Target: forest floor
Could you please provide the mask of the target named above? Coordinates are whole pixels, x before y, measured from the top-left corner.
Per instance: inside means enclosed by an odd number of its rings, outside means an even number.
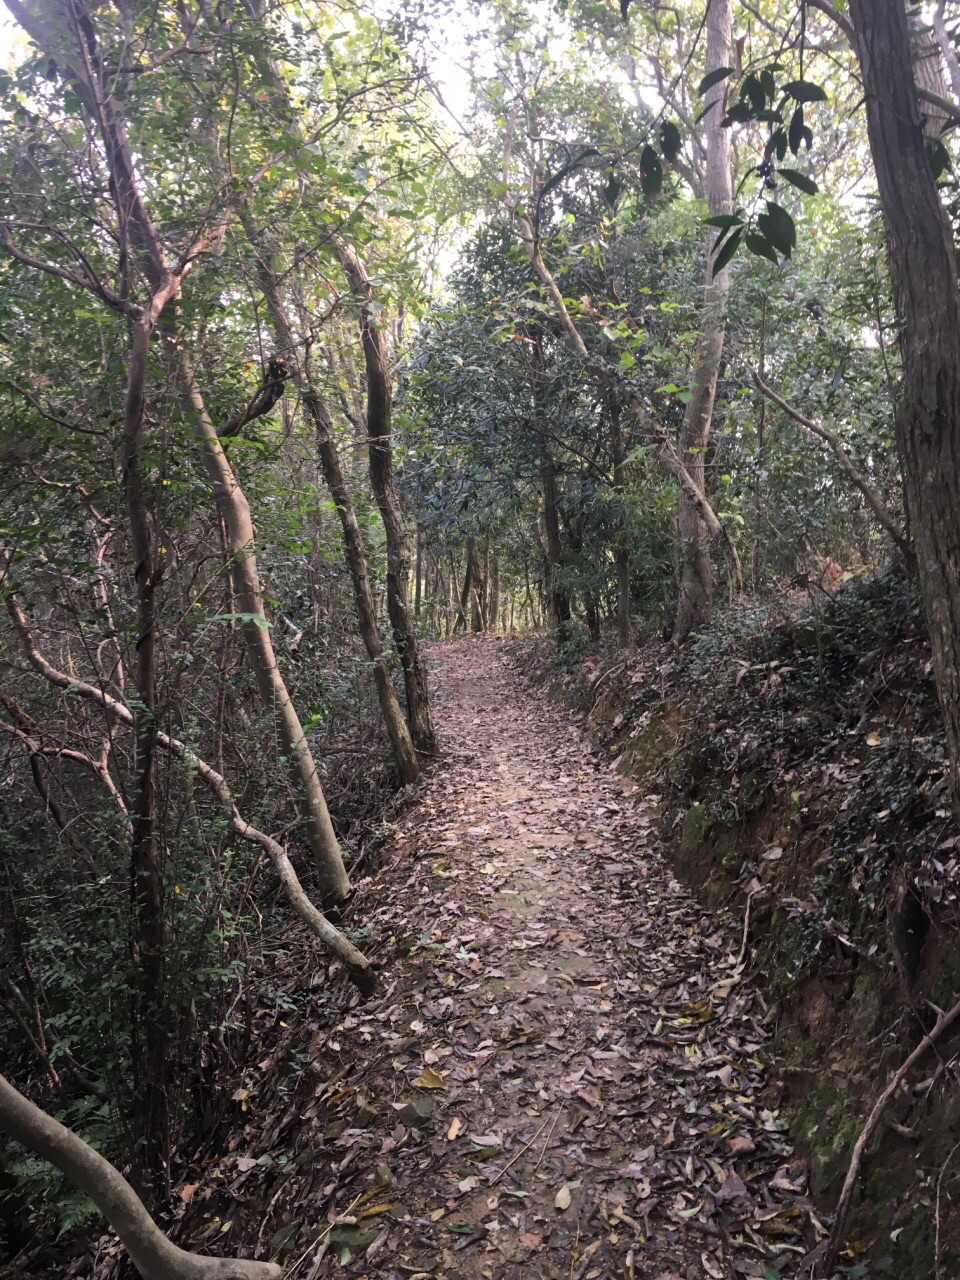
[[[297,1274],[408,1277],[616,1280],[792,1275],[823,1233],[776,1109],[764,1051],[769,1011],[742,972],[739,929],[708,913],[675,881],[652,843],[656,797],[642,796],[592,753],[570,714],[548,701],[518,676],[501,641],[469,637],[432,648],[445,761],[391,835],[380,872],[360,885],[356,915],[392,941],[379,998],[356,1006],[340,1021],[332,1046],[351,1067],[339,1122],[325,1130],[350,1167],[327,1217],[335,1224]]]

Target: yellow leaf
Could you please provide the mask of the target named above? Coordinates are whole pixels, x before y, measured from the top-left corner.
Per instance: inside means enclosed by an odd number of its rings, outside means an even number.
[[[365,1219],[380,1215],[389,1212],[396,1207],[394,1203],[382,1203],[370,1207],[361,1211],[356,1215],[358,1219]]]
[[[451,1122],[446,1136],[448,1141],[454,1140],[458,1135],[462,1128],[462,1121],[458,1118],[454,1118]]]
[[[431,1067],[426,1067],[421,1075],[413,1081],[414,1086],[425,1089],[439,1089],[443,1090],[448,1087],[442,1076]]]
[[[569,1185],[565,1183],[557,1192],[554,1203],[557,1210],[564,1211],[570,1206],[571,1200],[571,1194]]]

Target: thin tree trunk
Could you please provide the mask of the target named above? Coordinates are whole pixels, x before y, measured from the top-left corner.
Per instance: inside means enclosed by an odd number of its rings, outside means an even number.
[[[366,422],[368,439],[370,477],[384,526],[387,548],[387,605],[395,642],[403,670],[410,732],[417,750],[432,754],[436,752],[436,739],[431,717],[428,681],[415,629],[409,617],[408,582],[410,567],[410,548],[400,500],[394,483],[392,433],[392,374],[390,370],[384,328],[374,321],[374,294],[366,268],[352,247],[337,236],[335,242],[345,276],[360,305],[360,328],[367,380]]]
[[[470,539],[468,539],[466,548],[463,585],[458,594],[458,616],[455,630],[462,627],[465,632],[468,628],[467,617],[467,608],[471,597],[472,583],[473,559],[470,553]],[[451,563],[453,567],[455,587],[457,582],[456,565],[451,552]]]
[[[622,407],[618,398],[611,396],[608,407],[610,426],[610,438],[613,467],[613,487],[617,503],[620,527],[614,552],[617,586],[617,628],[618,642],[621,648],[630,647],[633,638],[632,621],[630,567],[630,556],[625,521],[626,446],[622,423]]]
[[[277,664],[263,604],[255,548],[255,534],[249,505],[223,449],[223,444],[207,412],[184,346],[171,337],[169,344],[176,355],[180,406],[199,443],[216,504],[226,530],[230,572],[247,652],[261,697],[273,714],[293,784],[306,819],[307,834],[314,857],[323,902],[340,903],[349,893],[350,884],[331,820],[313,755]]]
[[[484,630],[487,630],[489,615],[490,563],[490,536],[488,530],[484,538],[482,564],[482,587],[480,593],[480,604]]]
[[[932,646],[933,664],[946,727],[954,805],[960,811],[960,541],[956,535],[960,516],[960,293],[953,237],[929,165],[913,75],[907,18],[902,0],[851,0],[849,8],[865,92],[869,140],[887,232],[887,248],[899,321],[903,376],[895,420],[908,514]]]
[[[332,420],[320,395],[312,383],[306,357],[295,340],[292,327],[283,302],[275,269],[248,220],[244,216],[243,221],[249,241],[256,254],[257,273],[274,329],[277,345],[291,369],[304,407],[314,425],[320,466],[337,510],[344,538],[345,553],[351,577],[361,637],[372,665],[378,697],[400,778],[406,785],[416,781],[421,771],[416,751],[397,696],[388,662],[382,646],[362,535],[340,462]]]
[[[546,590],[556,629],[558,646],[565,643],[570,633],[571,606],[568,594],[560,580],[564,561],[559,509],[559,493],[555,463],[546,432],[543,428],[543,386],[546,372],[541,337],[537,334],[532,348],[534,413],[539,429],[537,433],[540,456],[540,474],[543,493],[544,521],[547,543]]]
[[[421,610],[422,597],[423,561],[423,543],[422,532],[418,525],[416,533],[416,547],[414,573],[415,581],[414,617],[419,621]],[[429,599],[429,582],[428,580],[426,594]],[[427,575],[429,580],[429,562],[427,568]]]
[[[469,537],[466,544],[467,558],[467,580],[470,585],[471,630],[475,633],[486,631],[486,622],[484,606],[484,599],[486,588],[486,580],[477,546],[477,538]]]
[[[681,461],[701,494],[706,492],[705,458],[714,407],[719,367],[723,349],[730,284],[729,269],[714,273],[712,267],[718,229],[708,227],[706,241],[706,284],[695,368],[680,439]],[[678,530],[680,566],[679,598],[673,640],[681,644],[693,630],[708,622],[712,609],[713,579],[707,527],[694,495],[684,486],[678,493]],[[725,81],[719,82],[705,97],[707,146],[705,191],[710,217],[729,213],[732,207],[731,129],[722,127]],[[731,0],[711,0],[707,10],[706,74],[731,64]]]
[[[444,633],[445,639],[450,639],[454,628],[456,615],[455,604],[457,600],[455,581],[455,572],[453,560],[453,554],[451,551],[449,573],[445,573],[444,577],[446,606],[444,624]]]
[[[132,344],[125,399],[121,470],[130,526],[138,609],[136,655],[133,670],[137,699],[136,726],[136,777],[132,810],[130,889],[136,929],[130,943],[139,978],[138,1015],[133,1028],[131,1052],[134,1082],[134,1103],[145,1142],[141,1151],[143,1188],[151,1200],[166,1203],[170,1188],[168,1169],[170,1130],[167,1082],[170,1055],[168,1022],[164,1012],[164,904],[156,824],[156,758],[157,706],[156,667],[157,591],[163,562],[154,545],[141,468],[141,457],[148,357],[153,321],[139,320],[132,325]]]
[[[523,561],[525,592],[525,599],[522,607],[523,613],[529,612],[531,624],[535,629],[539,624],[535,612],[529,572],[529,562],[524,547],[523,557]]]
[[[704,491],[691,476],[680,455],[660,424],[651,418],[642,402],[632,397],[627,403],[642,424],[648,436],[660,445],[660,457],[667,469],[675,476],[706,524],[706,528],[719,547],[726,563],[731,599],[742,589],[742,569],[735,545],[707,499]],[[561,292],[543,259],[532,223],[517,207],[516,202],[508,201],[508,205],[520,229],[521,239],[535,272],[554,304],[557,318],[567,338],[588,369],[597,379],[601,387],[609,389],[612,382],[611,371],[594,362],[567,309]]]
[[[945,21],[946,0],[939,0],[932,15],[932,23],[950,78],[951,83],[955,96],[960,100],[960,64]]]
[[[593,592],[586,594],[584,600],[584,615],[590,639],[594,643],[599,642],[601,638],[601,629],[599,600]]]
[[[549,446],[541,440],[541,475],[544,503],[544,519],[547,541],[548,556],[546,589],[549,603],[557,633],[558,644],[562,644],[568,639],[572,614],[570,600],[566,590],[560,580],[563,564],[563,549],[559,513],[559,497],[555,464]]]
[[[500,613],[500,560],[499,551],[495,548],[491,550],[490,561],[490,591],[488,613],[488,625],[491,632],[496,632]]]
[[[163,989],[164,907],[156,824],[156,766],[157,722],[156,666],[157,590],[162,572],[162,556],[155,546],[141,468],[149,354],[153,331],[167,305],[178,291],[187,262],[174,274],[167,265],[161,242],[143,202],[123,121],[117,113],[116,99],[101,92],[102,74],[97,26],[81,5],[67,13],[54,6],[41,12],[13,2],[6,5],[37,46],[56,59],[64,80],[75,88],[93,131],[98,132],[110,177],[117,224],[149,286],[149,301],[140,309],[128,309],[129,279],[122,283],[123,296],[99,288],[98,296],[130,320],[130,355],[126,373],[121,451],[121,472],[130,528],[138,606],[135,681],[139,703],[136,724],[136,797],[132,809],[130,880],[131,908],[137,925],[130,943],[140,986],[132,1052],[136,1104],[145,1141],[141,1156],[145,1187],[164,1198],[168,1191],[169,1117],[166,1082],[169,1067],[168,1038]],[[4,234],[4,248],[17,256],[9,231]]]
[[[294,343],[292,329],[281,298],[279,281],[269,254],[263,250],[247,216],[243,218],[244,228],[257,260],[257,271],[279,346],[291,363],[304,406],[314,422],[321,465],[340,517],[359,618],[361,636],[373,666],[379,701],[392,747],[398,774],[406,785],[419,778],[420,766],[409,728],[404,720],[380,637],[362,538],[343,475],[330,416],[309,375],[307,354]],[[270,57],[260,55],[259,66],[283,113],[290,112],[289,96],[278,67]],[[260,0],[246,0],[247,12],[258,21],[264,21],[266,10]],[[389,545],[393,535],[381,505]],[[388,608],[390,595],[390,569],[388,565]],[[389,437],[389,399],[386,428]],[[368,385],[368,413],[372,410]],[[371,477],[375,468],[371,449]],[[338,250],[343,243],[337,238]]]
[[[759,592],[765,571],[764,544],[760,534],[764,511],[762,479],[766,470],[766,398],[758,392],[756,411],[756,455],[754,463],[753,506],[753,546],[751,556],[751,583],[754,594]],[[758,371],[762,380],[766,377],[767,299],[765,294],[762,303],[759,343]]]

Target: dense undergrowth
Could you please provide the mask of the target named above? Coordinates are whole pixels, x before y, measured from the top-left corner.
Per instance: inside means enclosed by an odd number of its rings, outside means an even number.
[[[659,795],[661,824],[679,879],[698,888],[710,902],[745,913],[753,969],[763,977],[795,1140],[810,1160],[812,1186],[826,1208],[837,1194],[868,1107],[895,1068],[935,1021],[935,1009],[953,1005],[960,973],[957,891],[957,828],[947,794],[945,749],[923,620],[913,582],[890,570],[854,582],[835,593],[795,593],[731,612],[681,652],[651,637],[630,656],[588,649],[578,667],[564,654],[560,671],[539,644],[523,645],[523,664],[576,703],[594,740],[645,792]],[[894,1100],[867,1152],[852,1226],[856,1264],[908,1278],[952,1273],[960,1253],[960,1169],[951,1163],[960,1138],[954,1042],[926,1058]]]
[[[131,1175],[142,1138],[132,1111],[130,1061],[136,1024],[136,956],[131,943],[129,876],[123,832],[79,768],[62,767],[63,794],[80,796],[80,815],[65,838],[36,804],[27,760],[12,754],[6,759],[5,802],[0,813],[0,854],[5,865],[7,962],[0,971],[0,1070],[49,1096],[48,1109]],[[281,1038],[285,1020],[318,997],[309,984],[330,970],[329,958],[293,919],[272,864],[234,839],[223,817],[187,771],[172,766],[163,776],[165,812],[177,837],[165,851],[164,882],[168,910],[163,999],[175,1032],[168,1055],[176,1120],[168,1177],[172,1186],[182,1179],[188,1162],[216,1149],[237,1108],[237,1076],[273,1028]],[[315,749],[322,749],[324,782],[350,868],[363,868],[381,827],[409,798],[393,777],[369,667],[341,635],[328,636],[306,616],[288,660]],[[46,1162],[9,1141],[0,1147],[0,1274],[57,1274],[64,1258],[82,1254],[103,1223],[92,1202]],[[247,751],[232,740],[218,748],[211,719],[186,728],[211,757],[224,750],[243,803],[256,806],[291,841],[291,852],[308,889],[314,874],[287,786],[277,786],[279,748],[267,716],[242,667],[229,687],[250,738]],[[347,925],[350,936],[362,944],[363,928]],[[22,706],[39,715],[26,696]]]

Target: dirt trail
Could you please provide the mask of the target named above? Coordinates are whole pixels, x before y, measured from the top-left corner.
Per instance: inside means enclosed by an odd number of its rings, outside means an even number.
[[[819,1234],[803,1174],[769,1099],[762,1055],[765,1006],[736,968],[741,939],[704,911],[671,877],[651,843],[653,799],[628,795],[623,780],[589,751],[572,717],[527,688],[496,640],[471,638],[433,648],[447,767],[428,783],[422,801],[398,823],[383,870],[361,887],[358,919],[371,919],[386,947],[383,995],[342,1018],[333,1045],[347,1063],[362,1053],[372,1064],[351,1074],[342,1101],[328,1091],[328,1142],[345,1149],[334,1207],[342,1218],[300,1275],[407,1277],[616,1280],[792,1275]]]

